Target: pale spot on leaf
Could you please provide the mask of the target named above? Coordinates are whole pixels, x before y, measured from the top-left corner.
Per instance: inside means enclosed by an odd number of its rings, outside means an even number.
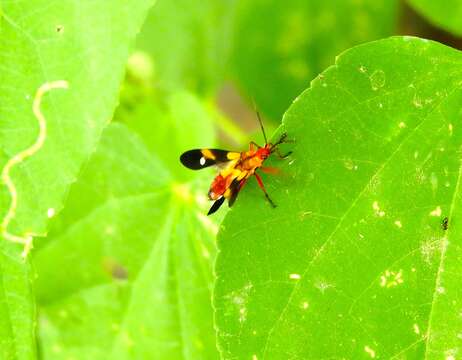
[[[381,217],[385,216],[385,212],[382,210],[381,209],[377,201],[374,201],[372,205],[372,207],[375,212],[377,216]]]
[[[238,319],[240,323],[246,321],[247,317],[247,310],[246,306],[250,292],[253,287],[252,284],[249,283],[239,290],[234,291],[225,297],[229,299],[237,311],[238,315]]]
[[[417,108],[421,108],[423,107],[422,100],[417,96],[415,96],[413,100],[413,105]]]
[[[442,207],[438,206],[428,214],[431,216],[433,216],[437,217],[441,216],[442,212],[441,208]]]
[[[247,309],[244,307],[243,307],[239,309],[239,314],[240,314],[239,318],[239,322],[241,322],[241,323],[245,321],[247,317]]]
[[[385,74],[382,70],[377,70],[370,76],[370,80],[371,86],[373,91],[376,91],[384,86],[385,84],[386,79]]]
[[[324,281],[318,281],[315,285],[316,288],[320,290],[320,292],[324,294],[325,292],[328,288],[332,287],[334,286]]]
[[[432,238],[427,240],[423,242],[420,248],[421,253],[424,260],[427,264],[431,264],[433,256],[434,257],[441,246],[441,242],[437,241],[436,240]]]
[[[375,358],[376,354],[374,350],[370,347],[367,344],[364,348],[364,350],[371,358]]]
[[[402,269],[401,269],[397,272],[386,270],[385,272],[380,278],[380,286],[384,287],[389,288],[396,286],[403,283],[404,282],[402,278]]]
[[[55,209],[53,208],[49,208],[47,211],[47,217],[50,218],[54,217],[55,213]]]

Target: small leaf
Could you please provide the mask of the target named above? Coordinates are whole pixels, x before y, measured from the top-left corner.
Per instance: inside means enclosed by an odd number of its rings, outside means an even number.
[[[408,0],[409,4],[413,7],[435,25],[458,36],[462,36],[462,24],[460,20],[462,17],[462,3],[458,0],[452,0],[441,2],[442,1],[422,0]]]
[[[254,99],[260,111],[269,117],[279,122],[282,115],[296,95],[300,93],[320,71],[333,62],[338,53],[356,44],[393,35],[397,19],[397,0],[347,1],[316,1],[294,0],[287,2],[275,0],[242,1],[236,16],[237,21],[232,63],[233,76],[247,96]]]
[[[266,179],[268,191],[279,207],[271,208],[255,184],[249,184],[225,220],[219,239],[219,253],[216,268],[215,306],[220,348],[224,358],[261,359],[379,358],[386,359],[410,358],[427,359],[455,358],[461,346],[461,253],[459,244],[461,231],[461,159],[462,133],[460,127],[462,88],[461,53],[437,43],[415,38],[397,37],[356,47],[339,56],[336,63],[315,80],[310,88],[297,98],[284,117],[282,130],[294,139],[292,159],[284,162],[270,161],[270,165],[280,164],[286,176]],[[445,216],[449,219],[447,231],[440,226]]]

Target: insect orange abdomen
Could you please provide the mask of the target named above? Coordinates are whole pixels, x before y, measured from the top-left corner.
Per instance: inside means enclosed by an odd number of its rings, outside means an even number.
[[[224,194],[226,190],[229,186],[230,181],[229,180],[229,176],[225,177],[224,177],[220,174],[214,178],[214,179],[211,185],[208,193],[209,199],[214,200],[218,199],[218,198]]]

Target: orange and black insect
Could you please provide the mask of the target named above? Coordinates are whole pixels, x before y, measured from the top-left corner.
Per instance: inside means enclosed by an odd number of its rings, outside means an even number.
[[[268,194],[264,186],[262,179],[256,171],[260,170],[267,173],[276,173],[277,169],[262,166],[264,162],[270,155],[274,153],[282,159],[287,158],[292,152],[282,155],[277,147],[284,142],[288,142],[286,133],[282,134],[279,140],[273,144],[268,142],[262,122],[258,113],[257,115],[265,142],[265,146],[260,146],[253,141],[250,143],[248,151],[238,152],[216,149],[197,149],[186,151],[181,155],[180,160],[185,167],[195,170],[202,169],[214,165],[221,167],[222,169],[214,179],[210,187],[208,194],[209,199],[214,201],[207,215],[214,214],[227,198],[230,208],[235,201],[239,192],[253,174],[256,178],[259,186],[263,191],[268,202],[274,207],[276,206]]]

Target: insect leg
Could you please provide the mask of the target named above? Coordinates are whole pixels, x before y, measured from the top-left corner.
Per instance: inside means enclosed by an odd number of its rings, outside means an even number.
[[[274,150],[277,154],[280,159],[285,159],[292,154],[292,151],[290,151],[287,153],[283,155],[278,148],[274,148],[276,149]]]
[[[294,143],[295,141],[296,140],[288,139],[287,138],[287,133],[282,133],[278,141],[274,144],[273,143],[273,147],[274,147],[280,144],[285,143]]]
[[[254,146],[255,147],[258,149],[262,147],[260,146],[256,143],[253,141],[251,141],[250,144],[250,150],[252,151],[254,150]]]
[[[262,180],[260,176],[256,173],[254,173],[254,174],[256,178],[260,188],[261,188],[264,193],[266,198],[269,202],[273,208],[276,207],[276,206],[269,196],[265,188]]]
[[[278,156],[280,159],[284,159],[289,156],[292,152],[291,151],[284,155],[281,154],[277,146],[283,143],[292,143],[296,141],[292,140],[288,140],[287,137],[287,133],[283,133],[280,137],[278,141],[271,146],[271,153],[276,152]]]
[[[262,131],[265,143],[266,144],[268,143],[266,135],[263,124],[262,120],[258,111],[256,108],[255,102],[254,105],[256,112],[259,123]]]
[[[263,166],[259,168],[261,171],[267,174],[270,174],[275,175],[280,173],[280,168],[270,167]]]
[[[239,185],[239,190],[241,190],[243,188],[247,181],[247,178],[245,178],[242,180],[241,181]]]

